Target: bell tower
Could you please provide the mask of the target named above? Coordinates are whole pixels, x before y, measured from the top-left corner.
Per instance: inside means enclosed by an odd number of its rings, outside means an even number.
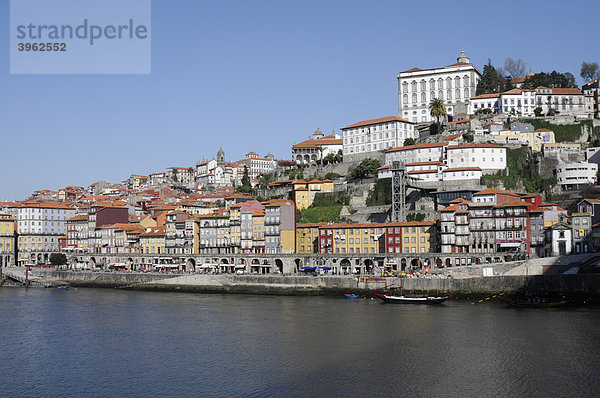
[[[219,151],[217,153],[217,164],[221,166],[225,163],[225,154],[222,148],[220,147]]]
[[[464,50],[461,50],[461,53],[457,59],[457,63],[470,63],[470,59],[465,55]]]

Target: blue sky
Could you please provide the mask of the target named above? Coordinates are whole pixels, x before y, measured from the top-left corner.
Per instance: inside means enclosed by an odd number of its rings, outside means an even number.
[[[118,182],[133,174],[148,174],[172,166],[193,166],[197,160],[213,157],[222,145],[228,160],[238,160],[251,150],[263,155],[270,151],[279,159],[291,159],[291,145],[307,138],[319,126],[325,133],[364,119],[393,115],[397,112],[396,73],[414,66],[435,67],[453,63],[462,48],[480,70],[490,57],[494,64],[501,67],[506,57],[521,58],[535,71],[573,72],[580,85],[579,70],[582,61],[599,61],[597,24],[585,22],[588,15],[600,15],[600,1],[507,1],[503,2],[395,1],[243,1],[153,0],[152,5],[152,73],[148,75],[9,75],[9,1],[2,0],[0,10],[5,20],[0,29],[5,39],[0,41],[2,103],[1,112],[0,200],[23,199],[37,189],[57,189],[71,184],[85,186],[99,180]]]

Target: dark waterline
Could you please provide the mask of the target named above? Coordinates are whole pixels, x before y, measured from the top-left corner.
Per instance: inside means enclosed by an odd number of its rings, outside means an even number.
[[[473,396],[598,397],[600,369],[600,309],[588,307],[573,309],[512,309],[500,304],[471,305],[467,302],[452,301],[442,306],[385,305],[374,300],[315,297],[289,297],[163,293],[86,289],[75,290],[0,288],[0,320],[1,396],[58,396],[135,397],[158,396],[304,396],[318,397],[347,396]]]

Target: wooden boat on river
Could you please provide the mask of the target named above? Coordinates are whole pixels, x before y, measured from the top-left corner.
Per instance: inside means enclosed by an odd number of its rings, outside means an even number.
[[[444,296],[434,297],[432,296],[418,297],[396,296],[384,294],[380,294],[373,292],[371,293],[386,303],[403,304],[441,304],[445,301],[452,297],[450,296]]]

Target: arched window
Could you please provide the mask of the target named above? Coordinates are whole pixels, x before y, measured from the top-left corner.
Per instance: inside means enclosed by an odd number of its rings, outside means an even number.
[[[430,93],[430,100],[434,99],[435,97],[435,93],[436,92],[432,91]]]
[[[426,103],[427,101],[426,97],[426,93],[424,91],[421,95],[421,101],[422,103]]]
[[[414,93],[415,92],[417,91],[417,84],[414,80],[411,84],[411,89]]]
[[[439,90],[438,95],[438,99],[442,100],[444,99],[443,92],[442,90]]]
[[[463,81],[464,84],[462,85],[465,87],[469,87],[469,78],[468,76],[464,76]]]
[[[460,98],[460,89],[457,88],[455,91],[455,92],[456,97],[455,97],[458,101]]]
[[[466,99],[470,98],[470,92],[469,88],[465,88],[464,91],[464,98]]]
[[[403,92],[406,92],[404,93],[408,92],[408,84],[409,83],[405,82],[403,84]]]
[[[412,95],[412,102],[415,103],[417,102],[417,95],[418,94],[414,93]]]
[[[435,80],[431,79],[430,82],[430,90],[435,90]]]
[[[421,82],[421,91],[426,91],[426,82],[427,81],[423,80]]]
[[[452,79],[448,77],[446,80],[446,89],[451,89],[452,87]]]
[[[405,94],[403,96],[403,103],[406,104],[408,103],[408,96],[409,95]]]
[[[443,88],[443,82],[442,78],[439,78],[438,81],[438,90],[442,90]]]
[[[450,100],[452,99],[452,90],[447,90],[447,99]]]
[[[454,80],[455,80],[455,87],[458,88],[460,87],[460,77],[456,76]]]

